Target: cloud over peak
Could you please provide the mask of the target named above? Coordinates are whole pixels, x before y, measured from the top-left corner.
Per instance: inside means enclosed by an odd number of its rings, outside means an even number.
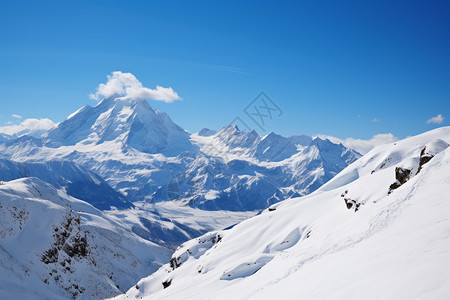
[[[104,84],[99,84],[95,93],[89,95],[91,99],[98,100],[115,96],[120,99],[144,100],[153,100],[162,101],[168,103],[181,99],[177,93],[170,87],[166,88],[157,85],[155,89],[144,87],[140,81],[131,73],[124,73],[120,71],[116,71],[107,76],[107,82]]]
[[[318,137],[323,138],[327,138],[331,141],[335,143],[341,143],[345,146],[349,148],[357,151],[362,154],[365,154],[371,150],[375,147],[379,145],[390,143],[400,140],[391,133],[385,133],[381,134],[374,135],[371,139],[367,140],[358,139],[350,138],[342,139],[331,136],[323,135],[318,135]]]
[[[35,134],[39,135],[57,126],[58,125],[48,118],[34,119],[36,118],[29,118],[31,119],[26,119],[19,124],[15,124],[7,123],[7,126],[0,127],[0,133],[6,134],[11,135],[17,134],[15,135],[21,136],[27,134]]]
[[[426,121],[428,122],[425,123],[430,124],[442,124],[445,118],[440,114],[436,115],[438,116],[433,117]]]

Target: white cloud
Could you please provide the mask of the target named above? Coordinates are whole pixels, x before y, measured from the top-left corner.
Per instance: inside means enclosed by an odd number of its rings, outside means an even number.
[[[17,114],[12,114],[11,116],[15,118],[20,119],[22,118],[22,116]]]
[[[378,122],[380,120],[378,118],[374,118],[373,117],[372,122]]]
[[[379,134],[375,135],[369,140],[356,139],[352,138],[340,139],[332,136],[320,135],[317,136],[323,139],[326,138],[335,143],[341,143],[348,148],[355,150],[361,154],[365,154],[371,150],[375,147],[379,145],[390,143],[400,140],[391,133],[387,133],[385,134]]]
[[[426,121],[428,122],[425,123],[430,124],[442,124],[445,118],[440,114],[436,115],[438,116],[433,117]]]
[[[9,125],[0,127],[0,132],[9,135],[13,135],[15,134],[19,136],[26,134],[42,133],[51,129],[55,127],[57,124],[47,118],[37,119],[30,118],[32,119],[26,119],[18,125]]]
[[[132,99],[136,100],[141,99],[147,99],[161,101],[169,103],[181,99],[175,91],[170,87],[166,88],[157,85],[155,89],[151,89],[143,86],[141,82],[131,73],[124,73],[119,71],[115,71],[111,75],[107,75],[107,82],[104,84],[99,84],[95,93],[89,95],[91,99],[100,100],[103,98],[116,97],[120,99]]]

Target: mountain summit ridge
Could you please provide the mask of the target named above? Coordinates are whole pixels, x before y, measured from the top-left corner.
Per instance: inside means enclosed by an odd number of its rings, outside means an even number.
[[[184,130],[173,122],[168,115],[160,111],[154,110],[146,100],[138,99],[109,98],[101,100],[95,107],[85,106],[72,114],[55,128],[43,136],[44,144],[50,147],[56,147],[80,144],[85,145],[97,145],[112,141],[123,146],[130,146],[142,152],[151,154],[162,153],[171,156],[177,155],[184,151],[196,151],[195,147],[189,142],[189,133]]]
[[[174,201],[181,205],[187,205],[208,210],[235,210],[240,211],[259,210],[288,197],[309,194],[361,155],[342,146],[329,142],[318,148],[312,137],[302,136],[284,137],[273,132],[261,137],[256,131],[243,132],[235,125],[226,126],[217,132],[205,129],[199,134],[191,134],[174,123],[166,113],[153,109],[146,100],[112,96],[101,101],[95,106],[85,106],[70,115],[41,138],[24,137],[4,143],[5,158],[20,162],[31,161],[68,160],[74,162],[99,175],[113,188],[133,202],[142,201],[154,203],[164,201]]]

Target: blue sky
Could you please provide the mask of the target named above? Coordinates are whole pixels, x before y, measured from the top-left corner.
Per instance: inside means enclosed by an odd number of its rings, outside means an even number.
[[[243,110],[262,90],[284,111],[282,115],[267,122],[266,129],[285,135],[302,134],[323,134],[367,139],[378,133],[392,133],[400,138],[449,124],[450,108],[450,1],[154,1],[2,1],[0,5],[0,127],[9,122],[17,123],[29,118],[50,118],[57,123],[82,106],[96,103],[87,96],[113,71],[132,72],[146,87],[153,88],[157,85],[173,88],[184,100],[171,103],[149,101],[153,107],[167,112],[175,122],[192,133],[204,127],[219,129],[239,115],[252,127]],[[445,118],[441,124],[426,124],[427,120],[440,114]],[[14,118],[13,114],[21,115],[22,119]]]

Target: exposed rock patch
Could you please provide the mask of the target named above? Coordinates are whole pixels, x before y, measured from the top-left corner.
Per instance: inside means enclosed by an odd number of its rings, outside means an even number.
[[[420,155],[419,166],[416,174],[418,174],[421,170],[423,165],[429,162],[429,161],[435,156],[431,154],[426,152],[426,147],[424,147],[421,151]]]
[[[62,287],[74,297],[76,297],[84,292],[85,288],[76,283],[70,281],[72,280],[63,280],[61,274],[72,273],[76,272],[73,259],[78,260],[87,259],[89,264],[90,263],[95,265],[95,261],[89,256],[90,253],[87,241],[87,233],[82,231],[80,225],[80,216],[71,210],[64,218],[62,222],[59,226],[53,228],[53,234],[54,242],[52,246],[42,254],[41,261],[48,266],[50,270],[48,278],[43,278],[44,283],[49,284],[50,279]]]
[[[347,196],[348,192],[348,190],[347,190],[341,194],[341,197],[344,198],[344,201],[346,205],[347,209],[354,209],[355,213],[356,212],[358,211],[360,206],[362,203],[357,202],[357,201],[352,199]]]
[[[172,281],[172,279],[169,279],[163,282],[162,283],[164,289],[165,289],[171,285]]]
[[[445,150],[449,146],[448,143],[440,139],[437,139],[432,142],[427,144],[421,151],[419,157],[419,161],[417,171],[414,175],[417,175],[421,171],[423,166],[427,163],[437,154]],[[408,168],[396,167],[395,172],[396,181],[390,185],[388,194],[392,193],[396,189],[408,181],[412,176],[413,170],[415,170],[415,167],[410,169]]]
[[[396,167],[395,172],[396,181],[390,185],[388,194],[392,193],[392,191],[396,189],[405,183],[410,179],[411,171],[410,169],[400,168],[402,167]]]

